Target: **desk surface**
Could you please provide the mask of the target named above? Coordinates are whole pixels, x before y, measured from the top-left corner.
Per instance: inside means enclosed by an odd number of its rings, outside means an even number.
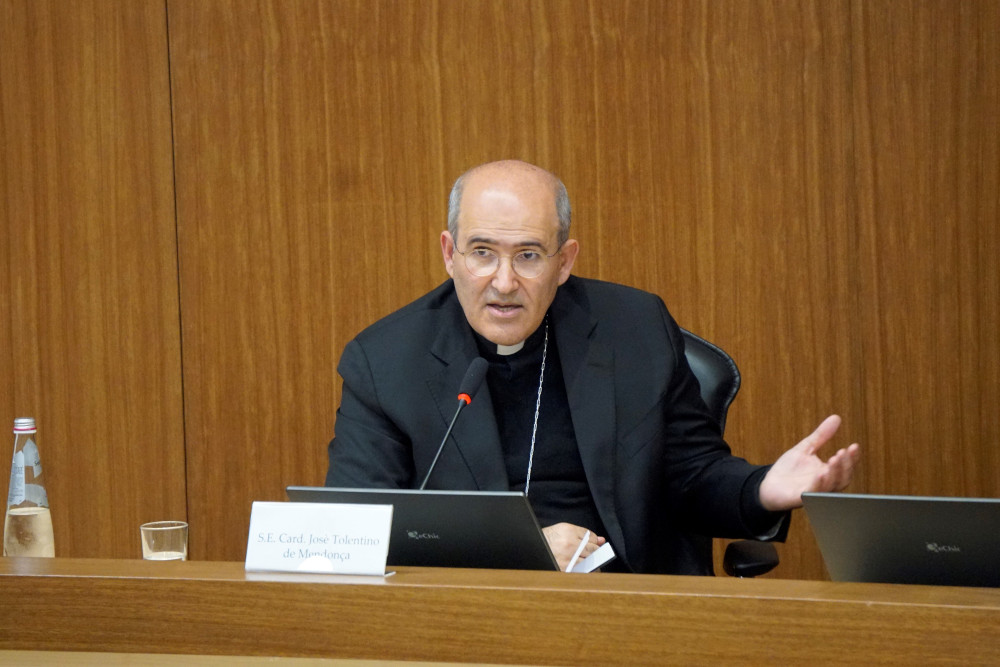
[[[869,663],[1000,662],[1000,589],[664,576],[419,568],[402,568],[392,577],[244,573],[242,563],[2,558],[0,562],[0,650],[27,650],[308,657],[471,662],[505,664],[661,663],[718,663],[722,661],[864,662]]]

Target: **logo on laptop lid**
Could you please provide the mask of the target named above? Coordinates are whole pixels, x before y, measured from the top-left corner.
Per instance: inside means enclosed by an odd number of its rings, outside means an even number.
[[[435,533],[430,533],[422,532],[414,530],[406,531],[408,538],[417,540],[426,539],[433,539],[437,540],[440,539],[439,535]]]

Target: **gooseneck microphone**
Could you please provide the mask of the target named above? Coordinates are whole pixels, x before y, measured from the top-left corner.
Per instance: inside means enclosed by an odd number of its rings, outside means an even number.
[[[484,358],[477,357],[470,364],[464,376],[459,388],[457,409],[449,425],[419,490],[424,489],[435,467],[460,413],[465,406],[469,404],[483,383],[489,365]]]

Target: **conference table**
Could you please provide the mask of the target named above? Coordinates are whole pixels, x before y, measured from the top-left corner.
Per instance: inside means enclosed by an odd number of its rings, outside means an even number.
[[[560,665],[781,663],[922,664],[1000,664],[1000,589],[728,578],[401,567],[386,577],[245,572],[242,562],[159,562],[136,560],[0,558],[0,664],[73,664],[71,658],[96,658],[144,656],[143,664],[258,664],[348,664],[407,662]]]

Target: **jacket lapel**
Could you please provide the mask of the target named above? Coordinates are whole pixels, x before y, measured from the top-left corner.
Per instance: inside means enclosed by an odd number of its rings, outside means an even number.
[[[617,518],[614,489],[615,471],[615,445],[614,351],[612,346],[600,340],[599,324],[591,316],[589,307],[581,291],[568,289],[568,285],[560,288],[552,307],[556,336],[573,426],[585,472],[597,509],[620,558],[625,559],[623,534]]]
[[[485,380],[475,397],[458,418],[443,452],[439,465],[443,465],[446,458],[460,456],[470,476],[468,488],[479,490],[509,490],[499,435],[487,384]],[[441,428],[438,434],[430,438],[437,447],[455,413],[458,404],[457,395],[468,366],[479,354],[474,338],[457,298],[453,297],[444,308],[447,312],[430,351],[441,363],[440,369],[428,375],[427,386],[441,418]],[[454,474],[461,468],[448,465],[450,473]]]

